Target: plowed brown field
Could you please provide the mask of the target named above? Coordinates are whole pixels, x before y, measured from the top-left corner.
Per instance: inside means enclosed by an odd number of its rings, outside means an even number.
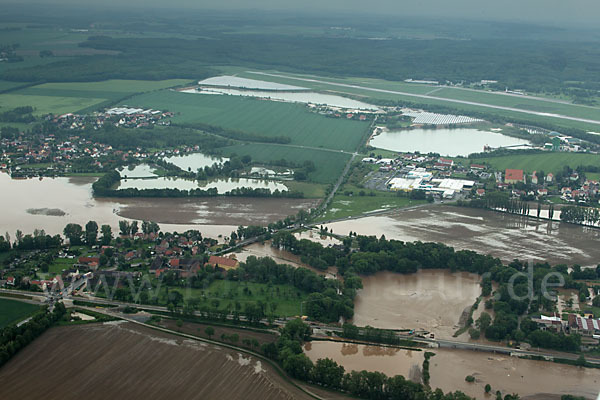
[[[0,369],[0,379],[3,383],[0,396],[3,400],[22,399],[46,399],[51,398],[64,400],[166,399],[305,399],[312,398],[284,379],[270,366],[256,358],[214,345],[191,340],[127,323],[107,323],[53,328],[36,340]]]

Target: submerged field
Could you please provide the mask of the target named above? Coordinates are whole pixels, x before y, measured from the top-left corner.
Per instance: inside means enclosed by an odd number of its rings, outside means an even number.
[[[32,314],[36,311],[40,309],[40,307],[35,305],[13,300],[8,299],[4,298],[0,298],[0,328],[16,323],[26,318]]]
[[[162,91],[136,96],[127,100],[127,105],[167,110],[177,113],[172,122],[183,124],[206,124],[230,130],[270,137],[290,137],[290,144],[339,150],[354,151],[359,145],[365,136],[369,123],[327,117],[309,112],[305,106],[296,104],[261,100],[237,96],[191,94],[172,91]]]
[[[204,399],[215,398],[238,399],[256,398],[272,400],[279,399],[306,399],[311,398],[291,384],[264,361],[218,346],[191,340],[126,323],[107,323],[53,328],[24,349],[0,370],[0,381],[12,383],[3,387],[1,396],[4,400],[47,397],[50,387],[53,398],[72,399],[85,398],[89,400],[113,398],[142,399]]]

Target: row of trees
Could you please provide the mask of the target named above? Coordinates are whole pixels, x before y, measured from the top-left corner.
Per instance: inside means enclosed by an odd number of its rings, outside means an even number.
[[[79,245],[84,244],[92,246],[98,243],[98,234],[99,228],[97,222],[93,221],[88,221],[85,226],[85,231],[80,224],[68,223],[63,230],[63,234],[69,241],[70,245]],[[112,228],[108,225],[102,225],[100,228],[101,233],[100,244],[105,245],[109,245],[113,237]]]
[[[32,317],[30,321],[18,327],[14,325],[7,326],[0,331],[0,367],[5,364],[8,360],[47,330],[50,327],[63,318],[66,314],[66,309],[62,303],[57,303],[51,313],[46,310],[37,313]]]
[[[31,113],[35,110],[30,106],[21,106],[23,107],[18,107],[14,109],[0,113],[0,122],[6,122],[29,123],[35,121],[35,117]]]
[[[11,248],[17,250],[42,250],[60,247],[63,241],[59,234],[53,236],[46,234],[44,230],[35,229],[33,234],[23,234],[22,230],[17,230],[15,234],[15,241],[11,245],[11,239],[8,231],[4,236],[0,236],[0,253],[9,251]]]
[[[219,194],[218,189],[213,187],[205,189],[200,188],[187,190],[172,188],[140,189],[136,188],[118,189],[113,188],[121,179],[120,173],[114,170],[107,173],[92,185],[94,196],[128,198],[132,197],[171,198],[194,197],[215,197],[219,195],[237,197],[251,197],[298,198],[303,198],[303,193],[299,191],[291,191],[287,190],[281,191],[278,189],[272,190],[265,188],[257,188],[243,187],[233,189],[225,193]]]
[[[560,219],[565,222],[573,223],[577,224],[594,225],[598,224],[600,221],[600,211],[598,208],[594,208],[575,206],[565,206],[561,208],[561,212]]]
[[[445,394],[439,389],[433,391],[421,384],[410,381],[399,375],[390,378],[381,372],[358,371],[346,372],[345,368],[333,360],[328,358],[318,360],[314,364],[303,352],[302,345],[304,341],[309,339],[311,332],[310,327],[297,318],[287,323],[281,331],[281,335],[276,343],[262,345],[263,352],[269,357],[278,361],[286,372],[295,378],[331,389],[343,391],[359,398],[379,400],[471,400],[470,397],[461,392],[449,393]],[[434,353],[429,353],[429,358]]]

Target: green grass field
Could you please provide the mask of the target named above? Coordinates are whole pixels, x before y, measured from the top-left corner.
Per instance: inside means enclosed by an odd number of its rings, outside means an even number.
[[[566,104],[561,104],[548,101],[509,96],[482,91],[474,92],[451,88],[440,88],[428,85],[419,85],[375,79],[355,78],[334,78],[318,76],[310,76],[285,73],[289,78],[274,77],[244,72],[238,75],[247,78],[296,85],[321,90],[333,90],[357,96],[364,96],[363,101],[368,102],[368,98],[408,102],[422,104],[451,107],[464,112],[481,112],[502,117],[528,120],[530,124],[541,123],[552,123],[558,127],[571,127],[591,131],[598,130],[600,125],[545,116],[528,114],[514,111],[493,109],[488,107],[466,104],[462,104],[444,100],[463,100],[498,106],[507,106],[530,111],[541,111],[588,119],[600,120],[600,109],[580,105]],[[368,88],[390,90],[409,94],[430,95],[441,99],[427,98],[421,98],[408,95],[380,92]],[[293,79],[293,77],[308,77],[332,83],[310,82]],[[361,86],[365,88],[354,88],[336,85],[340,83]]]
[[[96,98],[70,97],[48,96],[24,95],[16,93],[8,93],[0,95],[0,111],[10,110],[22,106],[33,106],[35,115],[42,115],[50,113],[56,114],[60,114],[72,112],[76,112],[82,109],[90,107],[102,102],[106,99]]]
[[[133,94],[153,91],[181,85],[189,82],[189,80],[171,79],[172,80],[154,81],[120,80],[110,80],[99,82],[49,83],[35,86],[0,95],[0,111],[13,109],[17,107],[30,105],[35,109],[34,114],[41,115],[50,113],[57,114],[72,112],[84,112],[110,104]]]
[[[484,163],[489,165],[498,170],[503,170],[509,168],[518,169],[522,169],[527,172],[540,171],[556,173],[560,171],[567,165],[574,169],[579,166],[596,165],[600,165],[600,155],[571,153],[543,153],[541,154],[528,154],[504,156],[497,157],[477,158],[465,161],[463,164],[475,163],[479,164]]]
[[[25,319],[36,311],[40,309],[40,307],[35,305],[22,302],[14,300],[10,300],[5,298],[0,298],[0,328],[13,324]]]
[[[367,189],[363,189],[346,185],[339,190],[334,197],[327,210],[321,217],[322,220],[328,220],[360,216],[371,211],[408,207],[426,203],[425,201],[413,200],[403,197],[398,197],[396,193],[375,191]],[[343,193],[347,191],[353,191],[352,197]],[[358,195],[361,190],[365,192],[364,196]],[[374,193],[376,196],[369,196],[369,193]]]
[[[365,137],[369,123],[327,117],[308,111],[305,106],[297,104],[261,100],[236,96],[227,96],[192,94],[169,91],[160,91],[136,96],[126,101],[126,105],[152,108],[172,111],[177,114],[173,119],[174,123],[188,124],[201,123],[262,136],[277,137],[282,136],[289,137],[292,144],[317,148],[321,147],[331,149],[353,151],[359,146]]]
[[[18,87],[28,84],[24,82],[16,82],[4,81],[0,80],[0,91],[8,90],[12,89],[16,87]]]
[[[62,90],[91,92],[101,92],[132,93],[140,93],[163,89],[188,84],[191,80],[181,79],[175,79],[156,81],[130,80],[118,80],[110,80],[98,82],[78,82],[56,83],[48,83],[36,86],[34,88],[53,90],[53,91]]]
[[[299,191],[303,193],[305,198],[321,198],[325,196],[325,192],[327,186],[323,184],[295,181],[286,181],[285,184],[291,191]]]
[[[49,267],[49,271],[50,276],[54,276],[57,274],[61,274],[63,270],[67,269],[72,268],[76,260],[72,259],[64,258],[56,258],[53,262]]]
[[[274,161],[283,160],[297,164],[301,164],[305,161],[313,161],[316,167],[316,171],[312,172],[309,177],[312,182],[329,184],[335,182],[343,170],[350,157],[348,154],[339,152],[323,150],[307,149],[275,144],[241,144],[220,149],[223,155],[228,156],[235,154],[241,156],[250,155],[253,161],[255,161],[267,164]]]
[[[600,180],[600,173],[596,173],[586,172],[585,174],[587,178],[588,179],[592,180],[596,180],[596,181]]]
[[[214,299],[218,301],[218,309],[223,310],[229,308],[230,303],[232,311],[237,300],[243,308],[246,303],[254,303],[261,301],[267,305],[267,309],[270,313],[270,303],[277,303],[275,314],[282,317],[300,315],[300,303],[306,299],[307,294],[297,289],[290,285],[270,285],[258,283],[221,280],[216,280],[209,285],[208,289],[185,289],[169,288],[170,292],[176,290],[180,292],[187,301],[186,295],[196,300],[206,298],[205,303],[212,307]],[[159,298],[159,303],[166,303],[166,289],[161,291]],[[248,291],[244,292],[244,287],[248,287]],[[201,300],[200,304],[204,304]]]

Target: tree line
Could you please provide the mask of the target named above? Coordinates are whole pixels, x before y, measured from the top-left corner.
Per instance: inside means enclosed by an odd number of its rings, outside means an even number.
[[[346,372],[345,368],[330,358],[319,359],[314,363],[304,354],[302,346],[305,341],[309,340],[311,333],[310,327],[297,318],[287,323],[281,330],[281,334],[276,343],[264,344],[261,348],[264,354],[280,363],[285,371],[294,378],[330,389],[347,393],[358,398],[380,400],[471,400],[472,398],[459,391],[452,393],[445,393],[439,389],[432,390],[428,386],[408,380],[400,375],[389,377],[380,372],[358,371],[352,371]],[[431,356],[435,353],[427,353],[427,362]],[[506,400],[519,398],[510,396]]]
[[[66,309],[62,303],[57,303],[51,313],[46,309],[33,315],[30,321],[20,326],[10,325],[0,330],[0,367],[7,363],[12,357],[52,326],[62,319],[66,314]]]

